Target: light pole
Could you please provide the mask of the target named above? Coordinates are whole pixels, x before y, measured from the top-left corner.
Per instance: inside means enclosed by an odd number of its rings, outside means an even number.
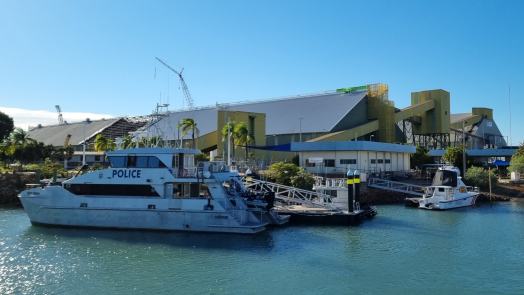
[[[465,178],[466,168],[466,163],[465,148],[466,150],[465,141],[465,123],[467,123],[467,121],[463,121],[462,123],[463,127],[463,135],[462,139],[463,147],[463,173],[462,178],[466,179]]]
[[[85,155],[86,149],[86,133],[85,135],[86,129],[86,124],[91,120],[88,118],[86,118],[86,120],[83,125],[83,139],[84,137],[83,144],[83,157],[82,164],[85,165],[86,163]]]
[[[374,134],[370,135],[370,140],[372,143],[373,139],[374,135],[372,135]]]
[[[303,118],[299,118],[300,123],[299,127],[300,137],[299,139],[301,143],[302,142],[301,135],[301,122]]]

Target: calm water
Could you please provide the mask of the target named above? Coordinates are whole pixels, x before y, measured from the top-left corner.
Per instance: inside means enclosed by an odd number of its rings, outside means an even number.
[[[221,294],[225,293],[234,294],[328,294],[404,294],[408,293],[429,294],[455,293],[466,294],[524,294],[524,203],[499,203],[492,206],[488,204],[442,212],[405,208],[401,205],[379,206],[379,216],[356,227],[335,227],[291,226],[275,228],[254,236],[211,234],[64,229],[31,226],[23,209],[0,208],[0,294]]]

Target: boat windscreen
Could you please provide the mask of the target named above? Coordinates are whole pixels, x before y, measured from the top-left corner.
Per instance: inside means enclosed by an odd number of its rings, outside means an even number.
[[[457,173],[453,171],[447,170],[438,170],[435,174],[432,184],[432,186],[449,186],[456,187],[457,185]]]

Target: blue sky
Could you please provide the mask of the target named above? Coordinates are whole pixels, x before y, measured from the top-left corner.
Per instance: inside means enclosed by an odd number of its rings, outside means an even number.
[[[508,87],[511,82],[511,142],[515,145],[524,140],[523,120],[519,113],[524,110],[524,78],[523,1],[239,1],[106,1],[60,0],[36,1],[2,0],[0,7],[0,110],[12,116],[18,126],[58,123],[55,105],[60,105],[67,121],[78,121],[113,116],[149,115],[158,103],[170,102],[170,110],[187,106],[177,76],[154,59],[159,56],[177,70],[184,68],[183,74],[196,106],[295,95],[377,83],[389,84],[389,98],[400,108],[410,106],[410,92],[435,89],[442,89],[451,92],[451,113],[471,112],[472,107],[493,108],[495,121],[504,135],[510,136],[510,109]]]

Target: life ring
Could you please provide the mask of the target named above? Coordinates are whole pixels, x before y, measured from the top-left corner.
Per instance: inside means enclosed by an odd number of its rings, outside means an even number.
[[[467,191],[467,189],[463,186],[462,185],[459,189],[459,192],[462,193],[466,193]]]
[[[188,175],[188,170],[186,169],[180,169],[179,174],[180,177],[187,177]]]

